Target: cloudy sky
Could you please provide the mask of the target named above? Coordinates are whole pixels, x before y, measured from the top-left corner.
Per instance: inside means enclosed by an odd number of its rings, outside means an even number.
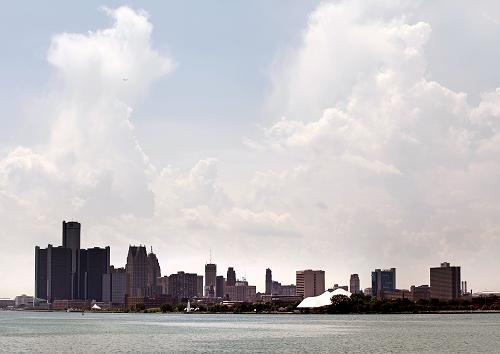
[[[500,70],[500,4],[495,1],[332,1],[263,1],[201,1],[124,3],[107,1],[33,3],[29,7],[12,3],[0,15],[0,40],[2,47],[0,78],[0,298],[34,292],[34,245],[61,244],[61,220],[79,220],[82,224],[82,247],[111,245],[111,263],[124,267],[128,244],[152,245],[165,275],[181,270],[202,273],[210,251],[221,275],[230,266],[263,291],[265,268],[272,267],[274,279],[292,284],[297,269],[318,268],[326,270],[327,285],[347,284],[350,273],[359,273],[362,287],[368,287],[371,269],[396,267],[398,288],[429,283],[429,268],[445,260],[462,267],[462,277],[475,290],[500,290]]]

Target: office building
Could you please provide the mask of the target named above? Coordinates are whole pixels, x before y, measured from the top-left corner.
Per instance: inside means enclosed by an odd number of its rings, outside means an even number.
[[[378,298],[384,298],[384,295],[394,293],[396,289],[396,268],[385,269],[387,270],[376,269],[371,273],[372,281],[372,285],[371,289],[372,293],[372,296],[376,296]]]
[[[215,297],[216,275],[217,271],[216,270],[216,264],[210,263],[209,263],[205,265],[205,297]]]
[[[296,286],[292,284],[290,285],[281,285],[281,291],[280,295],[287,296],[295,296],[296,294]]]
[[[38,245],[35,248],[35,298],[47,299],[47,249],[41,249]]]
[[[233,267],[228,267],[226,281],[226,285],[230,286],[234,286],[236,282],[236,274]]]
[[[461,281],[460,270],[460,266],[451,266],[448,262],[443,262],[440,267],[436,267],[430,268],[430,285],[431,297],[432,299],[447,300],[456,300],[460,295],[460,285]]]
[[[109,273],[110,267],[110,246],[103,248],[96,247],[80,250],[80,294],[79,298],[85,300],[104,301],[102,300],[103,288],[102,289],[103,282],[103,275]]]
[[[110,266],[110,270],[108,274],[103,274],[103,297],[102,301],[110,303],[113,306],[122,306],[125,304],[127,284],[127,276],[125,268],[116,268],[116,269],[112,266]]]
[[[304,270],[296,271],[296,289],[297,295],[301,296],[304,298],[315,296],[325,293],[325,272],[322,270],[308,270]]]
[[[431,297],[431,293],[430,288],[428,285],[424,285],[416,286],[412,285],[410,289],[410,298],[412,301],[425,300],[430,300]]]
[[[152,247],[150,252],[147,257],[147,264],[146,277],[147,275],[146,284],[146,296],[154,298],[160,295],[162,290],[160,285],[158,284],[157,280],[161,275],[161,271],[159,263],[157,257],[153,252]]]
[[[334,291],[338,289],[343,289],[341,290],[349,291],[349,287],[347,285],[341,286],[338,284],[334,284],[334,286],[333,287],[328,289],[330,291]]]
[[[143,246],[129,246],[126,268],[127,280],[127,295],[135,297],[143,297],[146,295],[147,273],[147,257],[146,248]]]
[[[45,297],[34,295],[38,298],[44,298],[50,303],[58,299],[71,299],[72,295],[72,289],[71,285],[72,275],[72,253],[71,249],[62,247],[54,247],[49,244],[46,250],[46,293],[41,295],[45,295]],[[41,264],[42,268],[45,265]]]
[[[353,294],[357,294],[361,292],[360,284],[360,280],[358,274],[351,274],[350,279],[350,292]]]
[[[197,275],[197,296],[198,298],[202,298],[203,296],[203,291],[204,287],[203,283],[204,279],[203,280],[203,275]]]
[[[265,285],[265,293],[269,295],[269,294],[273,294],[273,286],[272,273],[271,269],[267,268],[266,270]]]
[[[198,275],[194,273],[187,273],[180,271],[176,274],[171,274],[169,277],[169,287],[170,295],[177,301],[185,301],[192,298],[196,297],[198,294],[197,287],[198,279]]]
[[[270,288],[270,292],[268,294],[267,292],[269,284],[266,283],[266,294],[269,295],[280,295],[282,292],[282,285],[281,283],[276,281],[272,281],[271,284]]]
[[[161,291],[161,295],[166,295],[170,293],[169,289],[169,285],[168,281],[169,277],[167,276],[162,276],[157,279],[157,283],[160,287]]]
[[[33,296],[30,296],[23,294],[22,295],[16,296],[14,300],[15,303],[15,307],[32,307],[33,305],[34,300]]]
[[[234,285],[227,285],[226,283],[225,290],[224,300],[243,302],[255,302],[256,298],[256,286],[248,285],[248,281],[236,281]]]
[[[224,296],[224,292],[225,280],[223,276],[217,276],[216,279],[216,286],[215,288],[216,292],[215,296],[218,298],[223,298]]]
[[[71,249],[71,299],[78,299],[82,298],[81,290],[79,288],[80,282],[79,278],[80,272],[79,270],[80,264],[79,258],[80,254],[80,246],[81,228],[81,224],[77,222],[73,221],[67,222],[63,221],[62,226],[62,247]]]

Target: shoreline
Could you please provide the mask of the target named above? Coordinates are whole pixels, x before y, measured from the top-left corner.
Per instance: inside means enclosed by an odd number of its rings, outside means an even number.
[[[188,313],[184,312],[147,312],[113,311],[94,311],[86,310],[84,311],[69,311],[69,313],[73,313],[110,314],[137,314],[160,315],[176,314],[189,315],[195,314],[206,315],[216,314],[235,315],[410,315],[424,315],[447,314],[454,314],[458,315],[465,314],[500,314],[500,310],[454,310],[410,312],[384,312],[356,313],[347,313],[343,314],[339,313],[320,313],[308,312],[310,313],[302,312],[242,312],[238,313],[234,312],[192,312]],[[9,310],[1,309],[0,312],[40,312],[45,313],[49,312],[60,313],[68,313],[66,310],[34,309]]]

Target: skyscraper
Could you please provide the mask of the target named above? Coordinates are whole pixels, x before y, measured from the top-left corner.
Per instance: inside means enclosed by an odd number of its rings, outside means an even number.
[[[85,250],[80,250],[80,266],[83,271],[79,273],[83,276],[83,287],[80,298],[87,300],[103,301],[102,298],[103,290],[102,286],[103,282],[103,276],[109,273],[110,269],[110,246],[103,248],[96,247]]]
[[[273,285],[272,276],[272,272],[270,268],[268,268],[266,269],[265,288],[265,293],[269,295],[271,295],[273,292]]]
[[[73,221],[67,222],[63,220],[62,229],[62,247],[71,249],[71,299],[75,299],[82,298],[81,293],[82,292],[79,288],[80,283],[79,278],[80,271],[79,270],[80,243],[81,225],[80,223]]]
[[[101,301],[109,302],[113,305],[118,306],[122,306],[125,304],[126,284],[126,272],[124,268],[118,268],[116,269],[112,266],[110,266],[110,270],[108,274],[103,274],[103,300]]]
[[[41,299],[47,299],[47,249],[41,249],[38,245],[35,248],[35,297]]]
[[[197,296],[197,274],[181,272],[180,270],[177,274],[172,274],[168,277],[169,281],[169,290],[172,297],[178,301],[184,301],[191,298]]]
[[[236,283],[236,274],[233,267],[228,267],[226,281],[226,285],[230,286],[234,286]]]
[[[216,279],[216,285],[215,290],[216,288],[216,292],[215,296],[218,298],[223,298],[224,296],[224,287],[225,280],[223,276],[217,276]]]
[[[375,269],[372,273],[371,278],[372,276],[372,286],[371,290],[372,292],[372,296],[375,296],[379,298],[383,298],[384,294],[390,294],[395,292],[396,288],[396,268],[392,268],[384,270],[379,269]]]
[[[147,273],[147,254],[145,246],[129,246],[126,268],[127,278],[127,295],[134,297],[142,297],[146,295]]]
[[[62,247],[54,247],[49,244],[46,250],[47,258],[47,288],[46,299],[51,304],[54,300],[67,299],[71,298],[71,286],[72,254],[71,249]]]
[[[358,274],[351,274],[350,279],[350,291],[353,295],[354,294],[360,293],[361,289],[360,288],[360,280]]]
[[[440,267],[436,267],[430,268],[430,294],[431,298],[442,300],[456,300],[460,295],[460,290],[461,274],[460,266],[450,266],[451,263],[443,262]]]
[[[297,295],[302,296],[305,298],[322,294],[325,292],[325,272],[322,270],[303,270],[299,271],[296,271],[296,289]]]
[[[203,296],[203,287],[204,289],[203,280],[203,275],[197,275],[197,296],[198,298],[202,298]]]
[[[205,297],[215,297],[216,277],[216,264],[210,263],[209,263],[205,265]]]
[[[158,260],[156,256],[153,252],[151,247],[151,251],[147,257],[147,268],[146,295],[150,297],[158,297],[161,293],[161,288],[158,283],[158,278],[161,277],[161,271],[160,266]]]

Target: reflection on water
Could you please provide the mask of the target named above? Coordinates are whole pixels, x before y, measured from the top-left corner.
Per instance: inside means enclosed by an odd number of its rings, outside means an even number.
[[[364,353],[500,353],[500,314],[426,315],[304,315],[166,314],[109,314],[87,313],[83,316],[79,313],[0,312],[0,352],[14,353],[19,352],[65,353],[110,352],[118,353],[159,352],[203,353],[207,352],[228,353],[240,352],[257,353],[351,352]]]

